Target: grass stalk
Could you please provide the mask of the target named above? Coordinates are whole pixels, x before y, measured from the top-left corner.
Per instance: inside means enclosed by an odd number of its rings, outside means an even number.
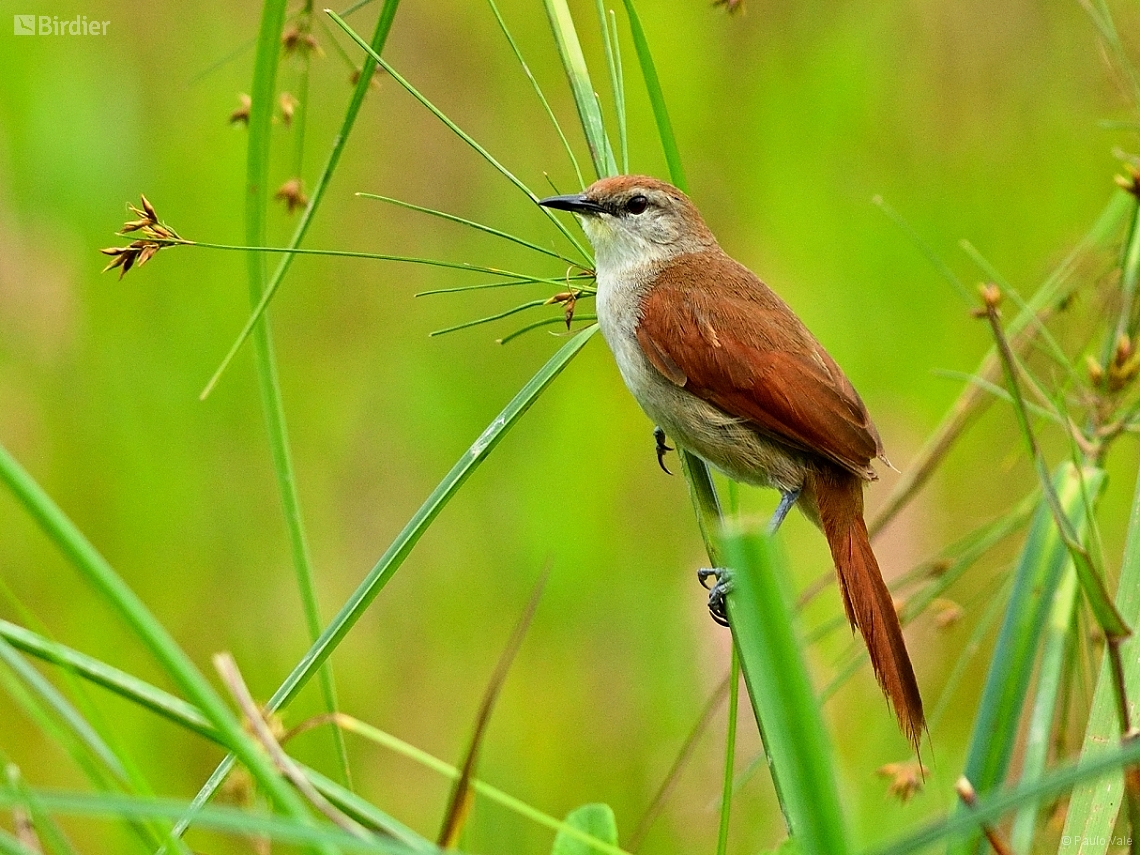
[[[274,472],[283,513],[295,577],[309,634],[314,639],[319,633],[321,624],[311,561],[298,491],[276,358],[268,319],[264,318],[251,330],[257,378]],[[266,242],[265,217],[268,204],[269,163],[273,107],[286,3],[282,0],[265,0],[254,65],[247,145],[246,244],[262,247]],[[248,253],[247,258],[248,293],[252,309],[255,313],[267,289],[265,258],[261,253]],[[337,711],[335,682],[330,666],[322,671],[320,678],[321,691],[327,710]],[[342,739],[336,737],[335,748],[340,769],[346,783],[351,779],[346,748]]]

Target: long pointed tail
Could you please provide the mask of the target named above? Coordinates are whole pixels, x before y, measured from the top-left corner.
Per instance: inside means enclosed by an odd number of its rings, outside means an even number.
[[[922,701],[896,611],[871,547],[863,515],[863,484],[857,477],[845,472],[831,471],[815,476],[812,488],[818,507],[820,523],[830,547],[848,618],[854,628],[858,628],[866,644],[877,680],[893,706],[901,729],[917,750],[925,724]]]

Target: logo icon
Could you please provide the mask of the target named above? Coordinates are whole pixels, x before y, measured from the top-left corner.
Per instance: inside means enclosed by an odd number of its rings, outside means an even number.
[[[18,36],[27,35],[36,35],[36,15],[26,15],[16,14],[14,17],[14,35]]]

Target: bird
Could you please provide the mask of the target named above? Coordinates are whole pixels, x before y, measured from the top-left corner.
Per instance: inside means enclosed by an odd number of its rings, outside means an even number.
[[[889,464],[878,432],[851,381],[788,305],[756,275],[723,250],[688,196],[667,182],[643,174],[601,178],[580,193],[538,199],[540,206],[575,213],[594,250],[597,321],[626,386],[654,424],[659,464],[666,449],[665,436],[738,482],[778,490],[781,498],[768,529],[774,532],[794,505],[823,532],[830,549],[847,618],[865,641],[877,681],[893,708],[901,730],[916,750],[926,726],[920,691],[892,599],[871,546],[864,518],[864,484],[877,479],[873,461]]]

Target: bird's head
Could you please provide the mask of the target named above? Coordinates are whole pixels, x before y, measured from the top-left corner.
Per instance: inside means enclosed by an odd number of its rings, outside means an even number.
[[[646,176],[605,177],[591,185],[583,193],[551,197],[541,200],[538,204],[551,208],[571,211],[577,215],[587,236],[594,248],[599,269],[604,270],[666,261],[678,255],[706,250],[716,246],[716,242],[696,208],[684,193],[666,182]]]

